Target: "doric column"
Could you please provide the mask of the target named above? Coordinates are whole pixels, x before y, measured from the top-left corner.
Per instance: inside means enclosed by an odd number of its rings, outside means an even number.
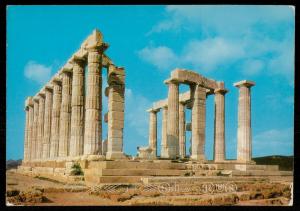
[[[226,157],[225,156],[225,95],[228,91],[225,89],[221,89],[219,88],[214,91],[215,95],[215,109],[214,130],[214,162],[221,162],[225,161]]]
[[[167,122],[168,108],[166,105],[164,108],[163,106],[162,113],[162,133],[161,131],[162,136],[161,143],[161,157],[164,158],[166,157],[167,138]]]
[[[51,86],[47,85],[46,84],[45,91],[45,105],[44,124],[44,129],[43,148],[43,159],[48,159],[50,156],[50,149],[51,131],[51,120],[53,96],[53,89]]]
[[[151,109],[147,110],[149,113],[149,146],[153,151],[153,157],[157,157],[157,113],[158,111],[156,110]]]
[[[71,132],[70,147],[70,151],[69,156],[78,156],[83,154],[84,142],[84,127],[85,123],[84,120],[84,116],[85,84],[84,75],[85,59],[82,57],[74,57],[72,61],[73,67],[72,90],[72,100],[71,104],[72,108],[71,117]]]
[[[255,83],[251,81],[244,80],[233,84],[237,87],[239,88],[238,113],[238,121],[237,142],[237,161],[240,162],[247,163],[251,162],[252,156],[252,144],[251,123],[251,96],[250,87],[255,85]]]
[[[37,148],[37,144],[38,136],[37,138],[38,126],[38,122],[39,106],[39,100],[36,96],[35,98],[34,96],[33,101],[34,107],[33,105],[34,111],[33,128],[32,133],[32,137],[31,154],[31,159],[34,160],[37,158],[36,155]]]
[[[108,86],[107,90],[108,102],[108,123],[107,127],[108,133],[108,137],[106,157],[108,159],[117,159],[124,158],[123,147],[123,139],[124,117],[124,113],[125,91],[125,73],[124,68],[115,67],[113,64],[108,67]]]
[[[30,97],[28,103],[29,114],[28,129],[28,143],[27,147],[28,153],[28,160],[31,160],[32,158],[32,147],[33,133],[33,129],[34,113],[34,108],[33,99],[34,98]]]
[[[71,118],[71,109],[72,87],[72,73],[70,69],[63,68],[61,75],[62,87],[62,97],[60,111],[59,133],[59,137],[58,156],[61,157],[66,157],[69,155],[69,151],[71,148],[70,142],[71,132],[71,127],[72,123]],[[83,135],[82,130],[81,128],[81,133],[83,137]],[[82,105],[83,105],[83,100],[81,101]],[[73,120],[74,125],[75,123],[74,118]],[[80,113],[83,113],[83,109],[82,107],[82,112]],[[82,91],[83,93],[83,89],[82,87]],[[75,96],[74,94],[74,98],[76,98]],[[83,128],[83,124],[82,122],[82,126]],[[76,114],[76,112],[73,113]],[[75,108],[74,111],[76,110]]]
[[[60,130],[59,126],[60,116],[61,103],[62,97],[62,92],[61,81],[60,79],[56,77],[53,81],[53,103],[51,119],[52,119],[51,124],[51,129],[50,154],[50,158],[54,158],[58,157],[59,147],[59,134]]]
[[[100,52],[96,49],[90,49],[88,56],[88,65],[87,82],[85,110],[85,118],[84,141],[84,155],[92,155],[101,154],[102,130],[102,87],[101,56]]]
[[[28,144],[30,138],[29,137],[30,124],[29,121],[30,117],[28,116],[30,116],[29,111],[29,101],[32,100],[31,97],[28,97],[25,101],[25,125],[24,142],[24,157],[23,161],[28,161],[30,157],[29,156],[29,151],[30,151],[28,147],[29,146],[29,142]]]
[[[204,161],[205,159],[204,146],[205,148],[205,128],[206,98],[206,89],[200,85],[194,85],[192,86],[191,87],[191,93],[193,102],[192,113],[192,153],[191,158],[195,160],[197,160]]]
[[[168,80],[164,82],[168,85],[168,111],[167,132],[167,139],[166,156],[167,158],[174,159],[179,156],[179,85],[177,82]]]
[[[185,125],[185,104],[182,102],[180,102],[179,105],[179,155],[182,159],[183,158],[186,156],[186,142]]]
[[[41,92],[38,96],[39,102],[39,106],[38,123],[37,134],[36,151],[36,158],[38,159],[42,159],[43,147],[44,128],[44,121],[45,103],[45,93]]]

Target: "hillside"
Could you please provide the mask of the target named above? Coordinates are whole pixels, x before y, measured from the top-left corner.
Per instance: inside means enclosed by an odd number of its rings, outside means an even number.
[[[274,156],[270,156],[258,157],[252,159],[257,163],[255,164],[270,165],[279,165],[279,170],[284,170],[282,171],[289,170],[289,171],[293,170],[293,156],[288,156],[272,155]]]
[[[6,170],[12,169],[13,168],[17,168],[18,165],[21,165],[22,161],[21,159],[17,160],[7,160],[6,163]]]

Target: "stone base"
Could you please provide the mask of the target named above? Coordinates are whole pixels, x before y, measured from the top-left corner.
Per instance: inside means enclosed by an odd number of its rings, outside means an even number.
[[[107,152],[106,155],[106,159],[111,160],[122,159],[126,159],[126,157],[124,153],[122,152]]]
[[[191,160],[195,160],[199,162],[204,162],[202,163],[206,162],[205,155],[201,154],[197,154],[195,155],[191,155]]]

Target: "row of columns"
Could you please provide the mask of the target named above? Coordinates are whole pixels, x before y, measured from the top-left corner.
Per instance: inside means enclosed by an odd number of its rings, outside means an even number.
[[[186,155],[185,142],[185,110],[187,102],[181,101],[179,99],[179,84],[174,81],[167,81],[169,89],[168,96],[168,104],[162,107],[162,130],[161,153],[161,157],[164,158],[174,159],[179,157],[183,159]],[[251,155],[252,151],[251,140],[251,111],[250,88],[255,83],[248,81],[243,81],[233,84],[240,89],[239,90],[238,117],[238,140],[237,161],[242,162],[251,162]],[[194,160],[205,160],[204,145],[205,147],[205,122],[207,89],[200,85],[192,84],[190,85],[192,116],[192,143],[191,158]],[[215,98],[214,105],[215,109],[214,124],[214,162],[223,162],[226,160],[225,153],[225,94],[229,91],[223,88],[216,88],[214,91]],[[157,154],[156,150],[157,142],[157,113],[160,109],[149,109],[149,147],[154,150],[155,157]]]
[[[70,61],[71,66],[65,66],[45,87],[36,97],[31,97],[27,98],[25,107],[26,115],[25,129],[24,156],[24,161],[73,157],[85,155],[102,155],[102,149],[102,63],[103,53],[107,46],[105,43],[92,41],[86,48],[88,52],[87,57],[75,54]],[[125,78],[124,69],[115,67],[112,63],[106,64],[108,71],[108,82],[113,77],[124,79],[120,83],[109,84],[112,96],[109,96],[109,116],[109,121],[114,120],[113,113],[113,109],[119,109],[118,112],[123,114],[122,119],[117,120],[123,124],[124,118],[124,106]],[[119,127],[118,134],[118,140],[115,139],[115,134],[109,135],[108,144],[108,158],[113,159],[116,152],[119,159],[123,153],[123,127],[112,122],[108,130],[108,134],[114,131],[115,127]],[[115,90],[118,85],[124,88],[118,91],[122,95],[122,104],[115,106]],[[99,31],[94,31],[95,38],[99,39]],[[85,66],[88,65],[87,71],[86,84],[85,83]],[[122,72],[120,77],[120,71]]]

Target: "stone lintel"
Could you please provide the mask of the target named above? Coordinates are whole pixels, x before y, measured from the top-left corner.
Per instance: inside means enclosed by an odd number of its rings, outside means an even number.
[[[226,89],[218,88],[214,90],[215,95],[217,93],[225,94],[229,91]]]
[[[111,59],[105,54],[103,54],[102,59],[102,66],[107,68],[111,65],[113,65],[113,63]]]
[[[255,82],[247,80],[244,80],[237,82],[233,84],[235,87],[239,87],[243,86],[250,87],[255,85]]]

